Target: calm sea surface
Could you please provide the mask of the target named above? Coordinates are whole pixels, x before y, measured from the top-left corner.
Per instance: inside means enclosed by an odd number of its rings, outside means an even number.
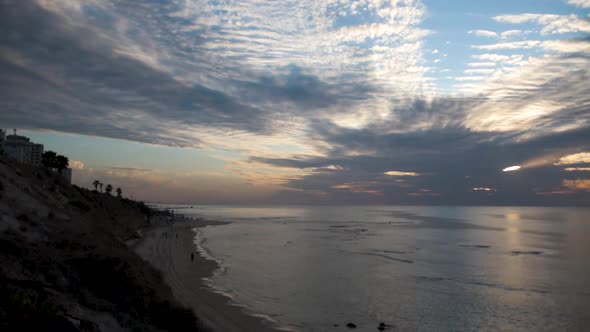
[[[356,323],[358,331],[376,331],[380,322],[392,324],[399,330],[442,331],[541,331],[590,331],[590,208],[480,207],[287,207],[251,208],[224,206],[196,206],[192,208],[179,208],[178,213],[231,222],[231,224],[202,229],[197,240],[202,249],[221,263],[222,267],[210,281],[211,285],[253,311],[267,316],[289,329],[303,331],[337,331],[349,322]]]

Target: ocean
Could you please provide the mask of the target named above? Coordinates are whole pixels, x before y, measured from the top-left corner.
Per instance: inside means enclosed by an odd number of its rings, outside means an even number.
[[[177,206],[177,212],[190,216],[231,222],[225,225],[200,228],[194,242],[207,256],[218,261],[221,268],[206,282],[218,292],[222,292],[250,311],[274,321],[287,330],[304,331],[335,331],[346,328],[347,323],[355,323],[357,331],[377,331],[380,323],[391,325],[391,330],[412,331],[581,331],[590,329],[590,208],[516,207],[360,206],[293,206],[287,207]]]

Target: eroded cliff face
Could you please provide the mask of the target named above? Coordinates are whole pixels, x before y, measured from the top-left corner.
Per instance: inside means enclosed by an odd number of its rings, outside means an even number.
[[[201,330],[198,322],[189,310],[177,306],[174,302],[169,288],[165,286],[159,273],[135,254],[125,243],[140,235],[140,229],[149,225],[149,209],[141,203],[70,185],[51,171],[38,167],[20,165],[0,156],[0,330],[7,331],[116,331],[120,330],[153,331],[180,331]]]

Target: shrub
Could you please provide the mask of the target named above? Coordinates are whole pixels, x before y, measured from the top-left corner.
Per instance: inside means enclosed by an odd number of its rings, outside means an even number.
[[[42,300],[43,296],[34,292],[25,292],[18,290],[9,288],[4,285],[0,290],[0,330],[11,331],[78,331],[65,317],[62,309],[48,302]]]
[[[76,200],[74,201],[69,201],[69,204],[77,208],[82,211],[87,212],[91,209],[90,208],[89,205],[81,201]]]
[[[24,222],[29,222],[32,220],[27,216],[29,215],[27,215],[23,213],[24,214],[20,214],[15,218],[18,220]]]

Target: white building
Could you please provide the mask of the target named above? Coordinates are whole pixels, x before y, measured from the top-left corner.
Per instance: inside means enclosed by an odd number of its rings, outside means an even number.
[[[42,156],[44,150],[44,146],[30,141],[28,137],[17,135],[15,130],[13,135],[5,135],[4,131],[0,134],[3,138],[3,147],[4,153],[22,163],[28,164],[39,165],[41,164]]]

